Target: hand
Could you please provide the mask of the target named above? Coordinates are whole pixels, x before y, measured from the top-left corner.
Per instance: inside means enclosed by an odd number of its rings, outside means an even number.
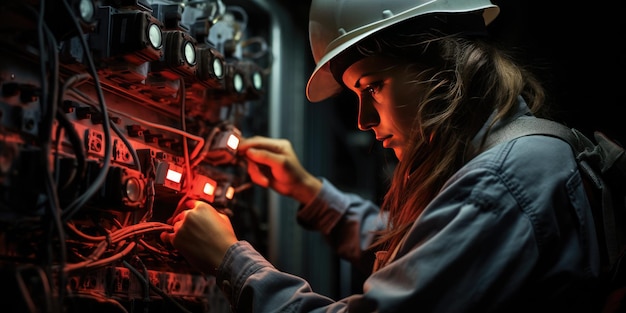
[[[175,217],[173,221],[174,233],[161,233],[161,239],[162,241],[173,245],[185,258],[189,263],[197,269],[205,273],[212,273],[216,267],[220,265],[229,247],[233,244],[238,242],[228,216],[220,213],[207,203],[195,200],[188,200],[183,205],[187,208]]]
[[[289,196],[304,204],[309,203],[318,193],[321,189],[322,185],[321,181],[304,169],[298,159],[289,141],[284,139],[275,139],[257,136],[242,140],[239,146],[239,153],[244,155],[248,160],[248,172],[253,182],[264,187],[270,187],[282,195]]]

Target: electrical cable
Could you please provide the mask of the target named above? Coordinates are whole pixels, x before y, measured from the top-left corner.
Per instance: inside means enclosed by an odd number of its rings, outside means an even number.
[[[190,154],[190,158],[194,159],[193,158],[198,155],[203,146],[205,141],[202,137],[194,135],[172,127],[147,121],[142,119],[120,111],[116,111],[110,110],[117,114],[137,122],[148,126],[154,128],[169,132],[191,139],[198,142],[194,149]],[[94,105],[94,100],[87,95],[81,91],[76,89],[72,89],[72,92],[87,103],[85,104]]]
[[[91,38],[83,32],[75,14],[74,1],[66,0],[62,2],[78,34],[70,40],[57,43],[54,35],[45,23],[47,19],[53,27],[59,19],[51,16],[44,16],[44,12],[60,12],[50,7],[57,2],[41,0],[37,4],[27,3],[13,5],[35,10],[39,4],[35,28],[29,25],[24,34],[37,33],[38,50],[28,43],[26,57],[36,56],[28,60],[40,70],[41,92],[35,95],[39,98],[39,136],[42,160],[46,164],[45,191],[38,191],[41,198],[34,209],[46,208],[46,216],[23,216],[21,220],[32,224],[47,223],[49,228],[19,241],[35,240],[29,248],[36,254],[45,254],[51,261],[40,267],[34,267],[44,287],[33,286],[33,275],[26,275],[29,268],[17,270],[18,284],[29,311],[36,312],[44,310],[48,312],[64,311],[64,297],[84,298],[113,305],[122,312],[127,312],[121,303],[114,300],[118,295],[103,294],[79,291],[75,295],[66,281],[70,272],[82,279],[84,274],[91,275],[90,270],[114,264],[125,259],[135,251],[155,254],[155,259],[179,256],[174,252],[170,252],[150,237],[144,241],[144,233],[172,231],[172,225],[156,222],[147,222],[151,217],[156,195],[154,179],[150,178],[149,162],[140,158],[132,144],[109,115],[116,110],[107,109],[102,87],[98,78],[107,72],[98,72],[86,40]],[[138,170],[148,176],[146,207],[145,213],[135,210],[125,211],[118,222],[120,211],[112,208],[92,209],[90,200],[105,186],[115,147],[112,142],[111,129],[116,133],[128,149]],[[66,97],[80,92],[77,85],[90,79],[97,94],[97,99],[83,95],[89,107],[98,107],[103,117],[104,141],[104,154],[100,151],[97,162],[100,168],[86,178],[89,154],[79,130],[86,125],[70,116],[60,107]],[[203,161],[202,149],[209,149],[214,137],[220,129],[213,129],[209,137],[194,136],[188,132],[186,112],[187,108],[185,85],[182,77],[179,91],[181,130],[163,125],[148,122],[122,112],[120,115],[156,129],[180,135],[183,141],[186,178],[182,189],[187,192],[192,185],[195,167]],[[135,256],[143,267],[143,275],[138,271],[137,276],[144,281],[144,300],[148,302],[149,296],[147,289],[156,287],[150,284],[148,270],[139,257]],[[245,22],[233,26],[240,34],[246,28],[248,16],[242,8],[230,9],[231,13],[240,10]],[[157,288],[160,295],[170,300],[187,313],[185,308],[164,291]],[[70,76],[64,82],[62,76],[77,69],[88,72]],[[72,152],[76,158],[67,163],[70,173],[63,172],[66,168],[65,157]],[[49,234],[44,251],[36,248],[45,246],[36,239]],[[21,215],[13,208],[7,207],[8,215]],[[84,188],[69,189],[82,183],[90,185]],[[44,309],[36,307],[42,299],[46,301]],[[67,254],[71,254],[71,261],[77,263],[67,264]],[[189,199],[186,192],[179,202]],[[250,188],[241,184],[237,190]],[[85,213],[75,217],[79,211],[84,209]],[[17,259],[25,256],[3,256]],[[62,74],[59,67],[67,64]],[[64,191],[71,193],[71,197],[65,197]],[[169,2],[184,5],[180,0]],[[37,295],[28,288],[37,288]],[[223,6],[221,0],[213,1]],[[139,220],[137,214],[144,214]],[[94,237],[93,233],[104,235]],[[61,61],[59,51],[63,52]],[[149,154],[140,156],[150,158]],[[113,222],[105,219],[112,217]],[[39,292],[44,289],[43,297]],[[15,44],[9,39],[8,44]],[[124,166],[131,167],[130,162]]]
[[[20,292],[27,307],[29,312],[34,313],[38,312],[37,311],[37,307],[34,302],[32,298],[28,289],[28,288],[21,275],[21,272],[18,268],[15,273],[17,285]]]
[[[248,24],[248,15],[247,13],[242,7],[238,6],[227,6],[226,9],[227,12],[233,12],[238,13],[242,16],[242,20],[238,25],[240,26],[238,30],[239,35],[235,35],[238,39],[241,35],[240,34],[245,32]]]
[[[57,43],[54,36],[45,23],[44,14],[46,5],[45,0],[41,0],[37,22],[38,43],[40,62],[40,82],[41,86],[40,103],[42,114],[42,118],[39,130],[39,139],[41,143],[42,151],[40,162],[45,170],[44,182],[47,198],[49,210],[45,210],[51,216],[47,247],[49,252],[47,254],[48,264],[52,264],[55,250],[52,248],[54,237],[51,233],[56,232],[58,236],[59,252],[59,263],[64,264],[66,260],[66,249],[63,229],[60,214],[60,203],[58,197],[58,192],[48,158],[51,151],[51,130],[56,114],[58,90],[59,62],[58,53],[56,49]],[[61,273],[58,278],[58,282],[59,286],[63,286],[66,281],[66,276]],[[63,301],[64,295],[63,290],[59,290],[58,298],[59,300],[59,306]],[[50,280],[46,280],[49,288],[53,288],[54,281]],[[48,77],[52,77],[51,88],[48,83]],[[50,87],[53,94],[49,96]],[[49,61],[44,57],[48,55]],[[48,71],[48,66],[51,70],[50,74]]]
[[[200,152],[198,156],[197,156],[192,160],[193,164],[190,166],[195,167],[205,159],[203,158],[207,155],[216,134],[220,132],[220,128],[217,126],[211,129],[205,141],[205,144],[203,148]]]
[[[108,122],[102,123],[105,143],[104,155],[101,169],[97,176],[87,190],[66,207],[63,211],[63,220],[66,221],[82,208],[85,203],[97,192],[104,183],[108,173],[111,164],[112,148],[108,110],[98,76],[97,70],[92,57],[91,53],[84,53],[85,58],[88,65],[87,68],[91,74],[103,117],[103,120]],[[70,6],[66,0],[63,0],[63,4],[70,15],[75,28],[78,32],[78,36],[82,47],[85,52],[90,51],[89,46],[85,38],[83,31],[78,23],[79,19],[74,14]]]
[[[141,163],[139,159],[138,155],[136,151],[128,139],[115,124],[113,121],[110,121],[111,125],[110,126],[122,141],[130,153],[135,165],[135,167],[138,172],[142,172]]]
[[[134,256],[135,261],[141,265],[144,275],[143,283],[144,291],[144,302],[146,303],[150,302],[150,277],[148,269],[145,265],[137,255]],[[128,262],[124,260],[123,262],[124,264],[128,264]],[[146,310],[147,312],[147,307]]]
[[[69,184],[70,186],[76,177],[76,181],[82,181],[83,178],[86,171],[86,156],[84,144],[75,128],[64,113],[60,110],[62,109],[57,107],[56,118],[60,125],[59,129],[65,129],[71,144],[73,152],[77,161],[77,171],[73,176],[68,178],[66,184],[60,188],[61,190],[65,189]],[[86,80],[90,78],[90,76],[86,74],[83,73],[74,75],[67,79],[63,85],[60,93],[58,103],[61,103],[67,89],[75,84]],[[56,136],[57,140],[56,158],[58,158],[60,148],[59,147],[62,141],[59,131]],[[55,181],[58,181],[59,169],[54,170],[57,174]],[[53,163],[57,164],[58,160]]]
[[[242,49],[255,44],[258,44],[260,47],[259,51],[255,52],[249,52],[244,50],[242,53],[243,57],[254,59],[258,59],[268,54],[269,50],[270,51],[267,43],[263,37],[255,36],[257,37],[252,37],[245,40],[241,41],[240,45]]]
[[[139,239],[138,242],[141,246],[150,251],[159,255],[164,256],[171,256],[172,254],[167,250],[163,249],[159,249],[149,244],[144,240],[143,239]]]
[[[148,164],[145,175],[147,177],[146,188],[146,199],[144,207],[146,211],[144,215],[140,220],[142,222],[146,221],[152,218],[153,211],[154,207],[154,201],[156,196],[155,183],[155,171],[153,161],[150,157],[150,160],[147,160]]]
[[[72,231],[84,240],[95,242],[102,242],[108,239],[113,243],[119,242],[123,239],[148,232],[159,231],[169,231],[173,230],[173,226],[165,223],[157,222],[146,222],[127,226],[111,232],[106,235],[94,236],[86,234],[78,229],[72,222],[68,222],[66,225],[68,229]]]
[[[176,301],[161,289],[156,286],[149,281],[147,282],[152,290],[165,299],[169,301],[173,304],[183,312],[187,313],[191,313],[191,312]],[[123,261],[123,264],[141,281],[145,281],[145,279],[141,274],[139,271],[126,261]]]
[[[183,136],[182,138],[183,144],[183,151],[187,176],[185,180],[184,188],[188,191],[190,190],[193,179],[193,174],[190,163],[191,163],[189,154],[187,137]],[[186,94],[185,83],[182,77],[179,82],[180,88],[179,86],[180,107],[181,129],[184,133],[187,133],[186,120]]]
[[[53,294],[50,288],[51,283],[43,270],[39,267],[32,265],[22,265],[14,269],[17,271],[15,272],[17,283],[22,295],[25,297],[24,299],[28,308],[30,312],[39,312],[33,300],[29,295],[29,291],[22,277],[22,273],[27,270],[34,270],[39,277],[43,290],[46,312],[52,312],[52,300]],[[32,283],[32,279],[28,281]]]
[[[72,298],[84,299],[93,300],[97,301],[100,305],[99,309],[101,309],[102,304],[109,304],[116,308],[122,313],[129,313],[127,309],[119,302],[111,298],[92,292],[80,292],[71,295]]]
[[[123,250],[109,257],[101,259],[95,260],[89,260],[77,263],[71,264],[67,264],[63,269],[64,273],[68,273],[80,270],[94,269],[103,266],[105,266],[121,259],[125,256],[132,252],[136,245],[136,242],[130,242]]]

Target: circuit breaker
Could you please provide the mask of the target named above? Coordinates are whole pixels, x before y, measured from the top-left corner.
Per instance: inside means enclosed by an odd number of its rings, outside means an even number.
[[[213,277],[194,271],[177,252],[160,241],[160,232],[171,230],[170,220],[179,203],[191,198],[206,201],[218,209],[236,215],[239,206],[245,207],[252,197],[244,195],[250,188],[244,161],[237,155],[237,145],[244,135],[260,131],[248,120],[265,118],[254,114],[251,103],[266,101],[270,59],[266,25],[249,25],[249,9],[220,0],[175,0],[26,0],[0,2],[0,273],[4,287],[2,311],[18,312],[228,312],[229,308],[217,289]]]

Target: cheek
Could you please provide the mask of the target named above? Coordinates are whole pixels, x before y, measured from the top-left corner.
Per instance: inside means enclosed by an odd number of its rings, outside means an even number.
[[[414,128],[413,123],[416,113],[412,104],[408,104],[396,109],[393,113],[393,117],[396,127],[402,130],[407,132],[411,129]]]
[[[393,102],[394,105],[391,107],[390,112],[397,124],[402,127],[408,127],[412,126],[414,120],[417,114],[418,108],[419,99],[417,94],[410,94],[405,92],[403,93],[398,93]]]
[[[415,100],[411,101],[406,101],[402,103],[396,103],[396,105],[393,109],[393,111],[390,115],[397,135],[401,135],[401,137],[405,144],[408,144],[411,139],[413,131],[418,127],[417,123],[415,122],[417,113],[417,104]]]

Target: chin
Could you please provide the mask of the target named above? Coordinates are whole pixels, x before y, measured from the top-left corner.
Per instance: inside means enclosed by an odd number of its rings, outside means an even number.
[[[397,149],[393,149],[395,155],[398,160],[401,161],[402,159],[402,151],[401,151]]]

